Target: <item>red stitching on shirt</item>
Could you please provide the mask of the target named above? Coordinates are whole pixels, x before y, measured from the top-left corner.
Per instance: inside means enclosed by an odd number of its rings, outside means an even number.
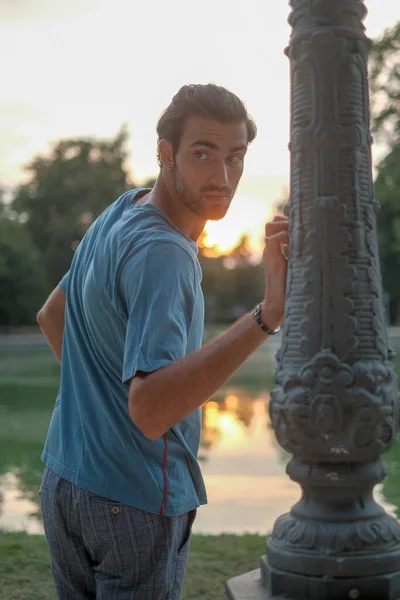
[[[162,468],[163,472],[164,490],[163,500],[160,512],[160,516],[164,516],[167,502],[168,494],[168,477],[167,470],[168,448],[168,441],[167,434],[164,434],[163,437],[164,445],[163,466]]]

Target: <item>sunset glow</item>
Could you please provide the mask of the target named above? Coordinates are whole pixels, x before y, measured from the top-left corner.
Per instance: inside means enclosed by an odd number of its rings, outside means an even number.
[[[238,194],[235,198],[229,211],[226,217],[220,221],[208,222],[205,229],[206,236],[202,241],[205,248],[204,254],[212,257],[220,255],[228,255],[238,243],[243,235],[247,235],[250,249],[256,255],[260,255],[264,242],[264,228],[267,221],[272,218],[275,212],[273,201],[268,206],[263,198],[251,197]],[[279,199],[275,198],[275,202]]]
[[[84,3],[72,0],[66,4],[46,0],[32,0],[27,2],[0,5],[0,50],[4,60],[0,98],[0,184],[11,197],[14,188],[26,178],[23,168],[37,153],[46,154],[51,146],[60,139],[91,136],[113,138],[124,122],[130,134],[128,169],[136,185],[157,175],[156,144],[156,120],[183,84],[214,82],[230,89],[243,99],[258,128],[258,135],[247,152],[243,177],[228,215],[220,222],[207,224],[205,244],[209,255],[228,254],[244,234],[248,234],[251,250],[259,254],[263,246],[263,226],[274,213],[274,204],[287,193],[290,167],[288,146],[290,114],[289,62],[283,51],[288,42],[290,31],[287,21],[290,10],[287,2],[276,2],[272,14],[268,3],[257,0],[248,0],[245,11],[234,10],[227,0],[205,0],[194,21],[187,2],[176,0],[172,11],[168,3],[152,0],[138,6],[127,0],[94,0]],[[398,0],[365,0],[369,13],[365,23],[369,37],[375,37],[399,18]],[[381,149],[375,144],[372,155],[376,164]],[[142,24],[151,24],[151,44],[148,27],[134,26],[138,18]],[[165,69],[160,73],[160,57],[168,57]],[[240,52],[227,51],[239,40]],[[197,38],[206,43],[194,44]],[[145,47],[147,52],[136,51]]]

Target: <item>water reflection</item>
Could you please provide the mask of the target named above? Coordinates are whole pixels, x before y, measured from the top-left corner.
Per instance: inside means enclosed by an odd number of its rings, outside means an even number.
[[[248,429],[254,416],[254,401],[246,394],[244,390],[240,391],[233,390],[229,392],[218,401],[213,399],[203,406],[202,447],[209,449],[213,448],[223,437],[236,438],[242,438],[246,427]]]
[[[397,444],[383,457],[387,462],[389,470],[389,475],[379,487],[383,499],[382,503],[386,506],[390,507],[391,513],[392,511],[399,520],[400,516],[400,443],[400,439]]]
[[[285,475],[286,454],[278,445],[269,426],[268,408],[269,394],[259,394],[253,397],[243,389],[229,389],[222,398],[208,402],[203,408],[203,438],[202,453],[204,457],[203,473],[208,493],[209,504],[199,510],[194,531],[211,533],[230,532],[256,532],[265,533],[270,530],[275,519],[300,498],[300,488]]]
[[[39,534],[43,533],[43,527],[38,512],[38,505],[23,495],[21,491],[22,481],[20,477],[15,472],[9,472],[0,477],[0,527],[8,530],[21,531],[25,531],[31,534]]]
[[[257,532],[264,534],[270,531],[276,518],[291,507],[300,498],[300,488],[285,475],[285,467],[289,457],[277,443],[269,424],[268,410],[269,394],[252,392],[246,387],[232,387],[215,397],[203,407],[203,423],[201,448],[202,468],[208,492],[209,504],[199,510],[194,528],[196,532],[209,533],[232,532],[236,533]],[[25,529],[32,533],[41,532],[38,492],[43,467],[40,457],[56,393],[53,381],[43,384],[42,378],[39,385],[33,386],[29,381],[29,387],[17,384],[0,386],[0,528]],[[400,482],[399,477],[400,443],[386,457],[391,472],[382,485],[376,488],[376,497],[391,511],[400,516]]]

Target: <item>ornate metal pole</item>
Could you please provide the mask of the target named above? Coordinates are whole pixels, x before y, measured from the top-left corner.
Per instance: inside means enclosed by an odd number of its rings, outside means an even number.
[[[362,23],[366,10],[362,0],[290,0],[292,10],[289,20],[293,30],[287,54],[291,63],[292,98],[291,117],[291,195],[288,211],[290,218],[290,252],[283,342],[277,358],[276,386],[271,396],[270,414],[277,441],[294,456],[287,466],[288,477],[300,484],[302,497],[289,513],[278,518],[267,544],[266,556],[261,559],[261,570],[231,580],[227,585],[227,596],[233,600],[284,597],[296,600],[339,600],[343,599],[394,600],[400,597],[400,524],[373,499],[373,487],[386,476],[386,466],[379,456],[395,443],[399,423],[397,381],[385,329],[376,229],[378,202],[374,199],[371,167],[367,67],[369,44]]]

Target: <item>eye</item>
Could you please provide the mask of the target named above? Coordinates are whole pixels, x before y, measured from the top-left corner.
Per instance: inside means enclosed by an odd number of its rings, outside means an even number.
[[[195,151],[195,156],[200,160],[206,160],[208,158],[208,154],[206,152],[202,151],[197,151],[196,153]]]
[[[230,162],[233,164],[237,164],[243,160],[242,156],[240,155],[229,155],[227,158],[228,162]]]

